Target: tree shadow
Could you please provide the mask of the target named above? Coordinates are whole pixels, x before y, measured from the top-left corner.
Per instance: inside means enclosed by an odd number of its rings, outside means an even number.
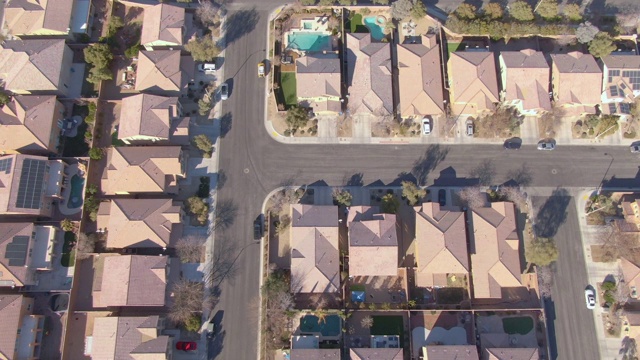
[[[364,185],[363,178],[363,173],[355,173],[349,177],[346,174],[343,180],[343,183],[347,186],[361,187]]]
[[[557,359],[558,355],[556,338],[555,321],[556,319],[555,304],[550,298],[544,299],[544,305],[546,317],[546,321],[548,336],[550,355],[549,353],[549,358],[554,360]]]
[[[514,185],[525,186],[525,187],[531,184],[533,178],[533,174],[530,168],[526,164],[522,164],[522,166],[518,168],[512,170],[507,173],[507,179],[504,184]]]
[[[218,190],[222,189],[226,183],[227,179],[227,177],[225,172],[223,169],[219,169],[218,173],[217,174],[217,182],[216,186]]]
[[[414,162],[414,165],[411,172],[416,178],[418,185],[425,186],[429,175],[437,166],[437,165],[445,159],[450,149],[437,145],[430,145],[427,149],[424,155]]]
[[[416,177],[411,173],[405,172],[403,171],[397,175],[396,179],[395,179],[387,185],[390,186],[401,186],[403,181],[407,181],[411,182],[416,183],[417,181]]]
[[[237,273],[237,269],[236,260],[242,250],[238,250],[238,242],[233,241],[228,237],[220,237],[215,243],[215,248],[212,260],[208,266],[208,268],[205,272],[204,280],[210,288],[215,289],[215,291],[212,291],[212,296],[219,297],[220,293],[220,289],[219,287],[223,280],[233,278]]]
[[[208,341],[210,341],[207,347],[208,355],[207,359],[215,359],[221,353],[224,346],[224,340],[226,336],[226,330],[220,329],[221,330],[216,330],[216,334],[214,338]]]
[[[567,208],[570,202],[571,197],[566,189],[562,188],[558,188],[553,191],[551,195],[537,212],[535,218],[534,231],[537,236],[547,238],[552,238],[557,232],[560,226],[566,221],[567,215]]]
[[[232,114],[229,112],[227,112],[219,119],[220,123],[220,138],[223,138],[228,134],[232,127]]]
[[[495,166],[492,160],[488,159],[485,159],[475,168],[469,173],[472,178],[477,178],[480,185],[488,186],[492,185],[495,172]]]
[[[638,355],[636,347],[636,341],[635,339],[628,336],[625,336],[622,340],[620,349],[619,350],[619,355],[623,355],[623,359],[634,359]]]
[[[260,18],[259,14],[254,8],[247,10],[243,10],[235,12],[229,15],[224,25],[223,30],[225,33],[225,45],[227,46],[244,36],[253,31]]]
[[[215,211],[213,223],[211,229],[212,231],[217,230],[224,230],[231,226],[235,220],[238,211],[238,207],[232,200],[228,199],[224,199],[218,201],[215,205]]]
[[[464,187],[477,186],[478,184],[478,179],[472,178],[457,177],[457,173],[455,169],[450,166],[440,171],[440,176],[434,179],[434,186],[443,186],[447,187],[452,186]]]

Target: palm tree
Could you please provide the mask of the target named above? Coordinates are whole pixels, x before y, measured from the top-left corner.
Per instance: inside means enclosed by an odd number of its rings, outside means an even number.
[[[373,325],[373,319],[372,317],[367,315],[361,321],[361,326],[364,328],[370,329]]]
[[[314,311],[314,315],[318,318],[318,324],[322,323],[326,323],[327,311],[324,309],[320,308]]]

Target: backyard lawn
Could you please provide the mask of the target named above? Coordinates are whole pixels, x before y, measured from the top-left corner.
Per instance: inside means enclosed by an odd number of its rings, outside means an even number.
[[[532,331],[534,326],[533,319],[529,316],[522,316],[520,317],[510,317],[502,319],[504,331],[508,334],[516,334],[525,335]]]
[[[463,43],[451,42],[447,42],[447,46],[448,56],[449,57],[452,52],[458,51],[458,49],[464,49],[464,45]]]
[[[358,13],[356,13],[349,21],[349,28],[351,33],[367,33],[369,32],[367,28],[364,24],[362,15]]]
[[[124,146],[127,144],[123,141],[119,139],[118,138],[118,130],[116,130],[112,133],[111,138],[111,145],[115,147]]]
[[[61,262],[61,266],[67,267],[74,266],[75,262],[75,252],[73,251],[76,240],[76,235],[72,232],[64,232],[64,242],[62,251]]]
[[[399,335],[400,342],[402,348],[404,345],[404,336],[403,316],[372,316],[373,320],[373,325],[370,330],[370,335]]]
[[[281,84],[285,99],[285,103],[289,106],[293,106],[297,105],[296,82],[295,72],[281,72]]]

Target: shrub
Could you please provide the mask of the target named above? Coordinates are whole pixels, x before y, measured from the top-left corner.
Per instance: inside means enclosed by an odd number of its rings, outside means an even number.
[[[604,32],[600,32],[595,35],[594,39],[590,42],[588,47],[589,53],[595,57],[600,58],[604,57],[610,54],[615,50],[616,50],[616,46],[613,41],[612,37],[608,34]]]
[[[462,3],[455,11],[455,15],[459,18],[461,19],[472,20],[476,18],[477,9],[474,5],[466,3]]]
[[[208,204],[204,202],[201,198],[196,196],[193,196],[187,199],[186,206],[187,212],[195,216],[197,220],[200,224],[205,224],[208,219],[208,214],[209,208]]]
[[[208,158],[212,157],[211,156],[213,144],[210,138],[204,134],[200,134],[194,137],[193,138],[193,142],[196,147],[203,152],[203,157]]]
[[[193,314],[186,322],[184,325],[185,330],[192,332],[197,332],[199,331],[202,324],[201,321],[201,316],[199,316],[195,314]]]
[[[544,19],[548,21],[552,21],[558,19],[558,4],[556,0],[542,0],[537,7],[536,12]]]
[[[382,197],[381,208],[382,212],[384,213],[395,214],[397,211],[400,205],[399,201],[393,193],[389,194],[386,194],[386,195]]]
[[[624,138],[627,139],[632,139],[636,138],[637,133],[636,135],[635,129],[634,131],[633,129],[628,132],[624,132],[623,135]]]
[[[70,232],[74,230],[75,227],[73,222],[69,219],[67,218],[61,221],[61,226],[62,230],[66,232]]]
[[[205,176],[201,177],[200,178],[200,182],[199,187],[197,192],[197,196],[201,198],[207,198],[209,197],[210,189],[210,178]]]
[[[616,290],[616,285],[614,282],[608,281],[604,281],[601,286],[602,290],[607,291],[612,291]]]
[[[520,0],[515,2],[510,5],[509,15],[516,20],[521,21],[530,21],[534,19],[533,11],[530,5],[524,1]]]
[[[485,5],[483,9],[483,15],[492,20],[494,20],[502,18],[504,14],[504,11],[502,7],[499,3],[490,3],[486,5]]]
[[[91,148],[89,151],[89,155],[90,159],[95,160],[100,160],[104,157],[103,156],[104,153],[102,148]]]
[[[578,4],[572,3],[574,4],[565,4],[563,9],[563,13],[565,17],[569,20],[573,22],[578,22],[582,19],[582,15],[580,10],[580,6]]]

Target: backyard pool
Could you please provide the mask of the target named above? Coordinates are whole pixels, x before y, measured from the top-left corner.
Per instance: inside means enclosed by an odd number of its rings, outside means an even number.
[[[330,337],[338,336],[341,332],[341,318],[337,315],[327,315],[323,321],[319,322],[317,317],[313,315],[306,315],[300,319],[300,331],[303,333],[320,333],[324,336],[332,336]]]
[[[84,179],[77,175],[73,175],[70,180],[71,186],[70,196],[68,202],[68,208],[72,209],[79,208],[83,203],[83,196],[82,192],[83,192]]]
[[[363,22],[369,30],[373,39],[377,40],[381,40],[385,37],[384,30],[384,24],[386,23],[386,19],[381,16],[371,16],[364,18]]]
[[[296,32],[288,35],[288,48],[303,51],[315,51],[332,50],[331,41],[331,36],[327,34],[318,32]]]

